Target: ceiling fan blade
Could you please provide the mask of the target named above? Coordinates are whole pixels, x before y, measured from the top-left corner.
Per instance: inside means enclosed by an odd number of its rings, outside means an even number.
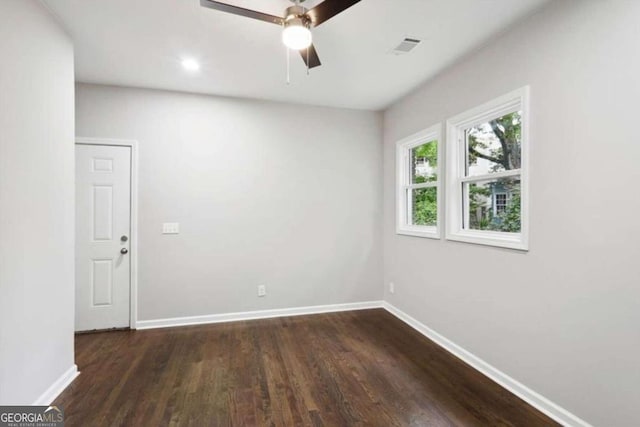
[[[319,57],[317,53],[313,44],[306,49],[303,49],[299,51],[303,60],[310,70],[311,69],[320,66],[321,64]]]
[[[307,16],[311,19],[313,26],[317,26],[347,9],[360,1],[361,0],[326,0],[307,12]]]
[[[267,22],[279,25],[283,25],[284,19],[280,17],[248,9],[243,8],[212,0],[200,0],[200,6],[233,14]]]

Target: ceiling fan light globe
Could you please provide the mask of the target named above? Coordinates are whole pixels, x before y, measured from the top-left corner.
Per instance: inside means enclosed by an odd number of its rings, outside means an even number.
[[[285,27],[282,33],[282,40],[285,45],[291,49],[300,50],[308,48],[312,43],[312,35],[310,30],[304,26],[300,25],[290,25]]]

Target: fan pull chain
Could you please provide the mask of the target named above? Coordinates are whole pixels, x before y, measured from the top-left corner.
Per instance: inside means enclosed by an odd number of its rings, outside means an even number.
[[[288,86],[290,83],[290,50],[287,46],[286,51],[286,61],[287,67],[286,65],[287,70],[286,75],[286,82]]]
[[[309,76],[309,53],[310,47],[307,47],[306,51],[307,61],[306,59],[307,76]]]

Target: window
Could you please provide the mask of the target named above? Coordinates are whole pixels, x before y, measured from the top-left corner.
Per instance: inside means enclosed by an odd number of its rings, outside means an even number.
[[[506,211],[508,201],[510,198],[508,193],[494,193],[494,210],[493,215],[496,216],[504,214]]]
[[[447,239],[526,250],[528,243],[527,163],[528,159],[528,88],[525,87],[451,119],[447,123]]]
[[[397,142],[396,158],[397,162],[397,233],[421,237],[440,238],[439,228],[440,220],[440,178],[441,174],[439,161],[440,153],[440,125],[436,125],[419,133]]]

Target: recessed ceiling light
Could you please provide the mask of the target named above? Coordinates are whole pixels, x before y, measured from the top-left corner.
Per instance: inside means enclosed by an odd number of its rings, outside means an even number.
[[[193,71],[197,71],[201,68],[200,67],[199,63],[195,60],[190,58],[186,59],[182,59],[182,65],[185,70],[195,72]]]

